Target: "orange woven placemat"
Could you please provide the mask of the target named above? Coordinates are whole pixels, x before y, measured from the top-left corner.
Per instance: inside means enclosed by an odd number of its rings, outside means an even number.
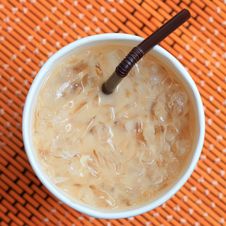
[[[85,0],[73,1],[67,0],[49,1],[41,0],[1,0],[0,5],[0,225],[94,225],[99,226],[108,225],[196,225],[225,225],[225,159],[225,127],[226,114],[225,107],[226,103],[225,66],[226,51],[225,44],[226,7],[223,0],[210,0],[206,1],[196,0],[120,0],[98,1]],[[153,31],[182,8],[189,8],[193,17],[183,26],[163,41],[161,45],[181,61],[186,67],[199,88],[205,108],[206,118],[206,133],[205,142],[201,157],[195,171],[185,185],[175,196],[160,207],[147,213],[133,218],[114,220],[101,220],[92,218],[75,211],[57,200],[47,191],[34,174],[28,162],[23,146],[21,127],[22,110],[26,95],[33,79],[43,63],[52,54],[65,45],[81,37],[98,33],[115,32],[121,32],[134,34],[145,37]]]

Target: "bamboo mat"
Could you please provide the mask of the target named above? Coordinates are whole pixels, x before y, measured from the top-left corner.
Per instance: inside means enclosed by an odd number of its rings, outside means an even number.
[[[98,226],[141,225],[226,225],[225,220],[225,155],[226,147],[225,132],[226,112],[225,108],[226,102],[225,68],[226,49],[225,45],[226,29],[226,6],[223,0],[182,0],[111,0],[107,1],[101,0],[94,1],[84,0],[75,1],[65,0],[14,0],[10,1],[0,0],[0,7],[0,225],[94,225]],[[153,31],[182,8],[189,8],[193,17],[183,26],[163,41],[161,45],[181,61],[187,68],[198,87],[205,107],[206,121],[206,131],[205,142],[201,157],[195,171],[180,191],[171,199],[161,206],[147,213],[133,218],[114,220],[101,220],[92,218],[75,211],[57,200],[47,191],[34,174],[28,162],[23,146],[21,127],[22,110],[26,95],[34,77],[48,57],[62,47],[73,41],[82,37],[98,33],[119,32],[134,34],[145,37]]]

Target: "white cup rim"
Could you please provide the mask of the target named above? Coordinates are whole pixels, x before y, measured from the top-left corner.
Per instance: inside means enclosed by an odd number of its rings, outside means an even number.
[[[81,204],[71,200],[56,189],[53,185],[45,176],[36,160],[32,146],[31,137],[31,125],[30,120],[32,112],[32,107],[38,88],[39,88],[44,76],[55,61],[77,47],[82,46],[88,43],[98,41],[120,40],[124,40],[140,42],[143,38],[133,35],[117,33],[110,33],[106,34],[102,34],[86,37],[76,41],[64,47],[51,56],[42,67],[33,82],[28,93],[23,112],[23,118],[22,125],[24,146],[30,163],[33,169],[40,180],[51,193],[64,203],[76,210],[94,217],[99,218],[111,219],[132,217],[149,211],[161,205],[169,199],[181,188],[191,175],[198,161],[203,146],[205,130],[205,119],[203,107],[200,95],[194,82],[188,73],[179,61],[163,48],[157,45],[153,50],[160,54],[165,56],[180,73],[184,80],[191,90],[195,98],[195,106],[197,109],[198,125],[199,129],[198,133],[197,144],[189,166],[186,169],[183,174],[174,185],[161,196],[155,200],[138,208],[129,210],[122,210],[113,212],[100,210],[85,206]]]

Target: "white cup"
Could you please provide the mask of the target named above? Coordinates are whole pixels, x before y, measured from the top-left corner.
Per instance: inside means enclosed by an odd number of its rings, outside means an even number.
[[[52,56],[43,66],[34,80],[28,94],[24,108],[23,115],[23,138],[26,152],[33,169],[40,180],[52,194],[53,194],[60,200],[71,207],[81,212],[97,218],[107,218],[111,219],[116,218],[125,218],[141,214],[151,210],[162,204],[172,197],[184,184],[190,176],[194,169],[198,161],[202,148],[204,140],[205,124],[205,119],[203,107],[199,92],[193,80],[185,69],[176,58],[175,58],[168,52],[159,46],[156,46],[151,50],[154,55],[167,64],[175,71],[178,77],[183,83],[186,86],[192,100],[196,118],[196,128],[195,143],[193,147],[193,153],[190,160],[186,168],[178,180],[158,198],[144,205],[127,210],[102,210],[84,205],[70,199],[61,192],[48,180],[46,175],[42,170],[36,156],[35,148],[32,142],[32,127],[33,113],[36,100],[38,94],[44,78],[51,69],[55,62],[61,58],[80,48],[106,43],[112,44],[111,43],[116,42],[134,45],[134,46],[141,42],[143,38],[133,35],[114,33],[109,34],[103,34],[87,37],[74,42],[61,49]]]

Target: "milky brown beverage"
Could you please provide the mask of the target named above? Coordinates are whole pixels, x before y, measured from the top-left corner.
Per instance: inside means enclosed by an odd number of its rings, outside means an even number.
[[[158,197],[168,188],[173,185],[183,172],[189,162],[194,141],[194,114],[192,104],[184,86],[176,80],[174,72],[149,52],[132,70],[111,95],[106,95],[101,92],[102,83],[111,75],[115,68],[132,47],[118,44],[108,45],[103,45],[91,47],[77,51],[60,60],[53,66],[52,71],[48,74],[38,94],[33,120],[33,142],[37,153],[37,157],[44,172],[56,187],[72,200],[97,208],[110,209],[128,209],[151,201]]]

